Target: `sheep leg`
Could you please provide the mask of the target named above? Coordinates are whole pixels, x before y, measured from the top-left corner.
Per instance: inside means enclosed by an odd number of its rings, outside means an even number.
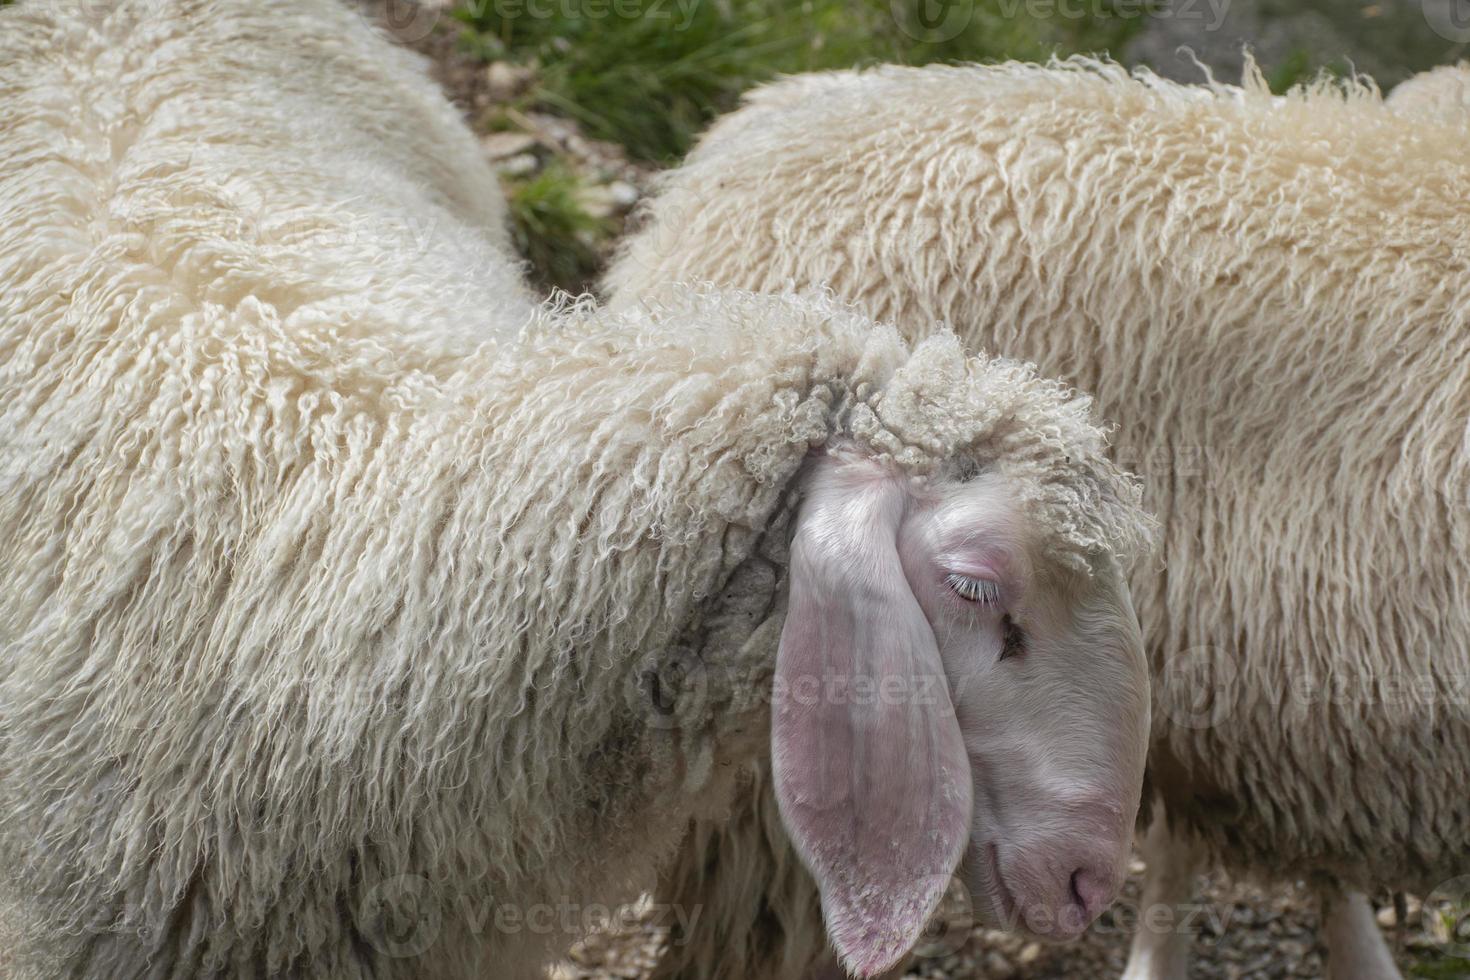
[[[1326,980],[1402,980],[1402,976],[1378,927],[1370,905],[1363,894],[1355,892],[1333,892],[1322,895],[1322,937],[1327,953]]]
[[[1137,926],[1122,980],[1184,980],[1188,975],[1192,933],[1172,925],[1180,920],[1180,908],[1191,901],[1194,880],[1199,864],[1199,857],[1187,842],[1169,834],[1162,812],[1157,811],[1139,848],[1146,865],[1145,881],[1140,903]],[[1155,917],[1151,912],[1162,907],[1171,910],[1172,915]],[[1169,927],[1158,927],[1161,922],[1170,922]]]

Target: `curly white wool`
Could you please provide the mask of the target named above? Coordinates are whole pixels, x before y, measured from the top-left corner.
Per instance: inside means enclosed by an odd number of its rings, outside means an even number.
[[[1133,592],[1156,665],[1152,781],[1175,825],[1233,868],[1361,885],[1427,888],[1463,871],[1470,848],[1470,687],[1470,436],[1470,214],[1464,116],[1443,109],[1462,100],[1464,69],[1444,69],[1420,82],[1431,109],[1409,112],[1417,87],[1407,82],[1387,107],[1369,83],[1322,83],[1275,98],[1256,74],[1242,86],[1182,86],[1111,64],[1079,61],[1052,65],[871,70],[794,78],[757,90],[670,174],[607,280],[612,304],[627,304],[680,280],[766,290],[818,284],[917,338],[946,321],[972,346],[1027,359],[1091,392],[1118,426],[1117,454],[1144,473],[1147,500],[1164,521],[1164,563],[1135,574]],[[698,901],[706,869],[717,864],[762,875],[773,866],[724,853],[710,830],[672,874],[683,901]],[[714,938],[732,977],[758,975],[741,962],[779,956],[736,927]],[[774,833],[753,804],[728,833],[752,843]],[[781,886],[792,918],[807,916],[799,888]],[[737,906],[749,883],[723,883]]]
[[[1084,400],[1013,363],[965,358],[953,336],[916,347],[824,298],[684,290],[664,303],[613,316],[584,304],[538,309],[508,252],[499,193],[468,132],[416,64],[332,0],[125,0],[103,5],[37,0],[0,10],[0,594],[0,972],[16,976],[526,976],[565,934],[489,927],[496,907],[614,899],[634,892],[696,814],[728,800],[731,767],[761,748],[758,685],[770,679],[793,483],[811,447],[841,437],[918,475],[950,467],[996,466],[1013,477],[1061,555],[1132,550],[1148,527]],[[645,679],[676,674],[690,656],[709,667],[709,687],[652,725]],[[406,891],[432,932],[407,941],[381,913]]]

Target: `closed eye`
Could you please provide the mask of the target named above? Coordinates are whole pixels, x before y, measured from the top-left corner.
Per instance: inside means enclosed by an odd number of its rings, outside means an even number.
[[[999,608],[1001,601],[1000,586],[996,581],[974,578],[956,573],[948,573],[945,579],[947,586],[959,596],[967,601],[992,609]]]
[[[1016,625],[1009,615],[1004,615],[1001,622],[1002,634],[1002,646],[999,660],[1003,661],[1020,655],[1026,652],[1026,636],[1020,627]]]

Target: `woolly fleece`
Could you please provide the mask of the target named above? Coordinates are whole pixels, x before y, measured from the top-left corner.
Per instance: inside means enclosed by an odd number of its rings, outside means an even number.
[[[614,306],[655,294],[668,282],[707,281],[757,290],[823,285],[915,339],[948,322],[971,346],[1031,360],[1093,394],[1118,426],[1117,457],[1145,475],[1147,502],[1164,521],[1164,561],[1136,572],[1132,585],[1155,669],[1151,780],[1173,822],[1234,871],[1426,890],[1470,868],[1470,322],[1470,174],[1463,115],[1395,112],[1368,83],[1319,84],[1275,99],[1255,73],[1243,85],[1183,86],[1103,62],[879,70],[798,77],[762,88],[709,132],[684,165],[668,175],[606,282]],[[713,839],[780,840],[758,801],[744,800],[734,828],[698,834],[672,875],[675,900],[717,902],[749,892],[750,882],[707,882],[715,865],[780,875],[791,860],[728,856]],[[711,976],[761,976],[740,959],[745,934],[732,926],[727,970]],[[1432,91],[1456,93],[1462,69],[1443,69]],[[809,914],[796,896],[793,920]]]
[[[573,936],[487,926],[496,908],[615,901],[646,885],[646,870],[675,847],[691,816],[729,800],[730,774],[765,748],[760,689],[772,670],[795,482],[811,449],[839,439],[921,479],[995,469],[1008,475],[1058,559],[1084,568],[1102,552],[1126,557],[1147,531],[1134,487],[1109,460],[1088,403],[1015,363],[965,358],[953,336],[908,349],[896,334],[821,298],[691,290],[625,314],[533,306],[509,256],[498,192],[468,133],[415,62],[332,1],[120,0],[109,5],[31,2],[0,10],[0,619],[0,967],[12,976],[522,977]]]

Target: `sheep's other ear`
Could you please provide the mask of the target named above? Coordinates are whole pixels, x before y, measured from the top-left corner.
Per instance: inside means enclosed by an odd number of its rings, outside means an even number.
[[[893,965],[914,946],[943,894],[967,844],[972,805],[972,776],[934,635],[903,571],[895,542],[907,503],[906,484],[867,461],[852,462],[829,456],[818,460],[800,513],[791,556],[788,612],[779,646],[772,717],[773,774],[783,823],[819,887],[829,936],[844,966],[860,977],[876,976]]]

